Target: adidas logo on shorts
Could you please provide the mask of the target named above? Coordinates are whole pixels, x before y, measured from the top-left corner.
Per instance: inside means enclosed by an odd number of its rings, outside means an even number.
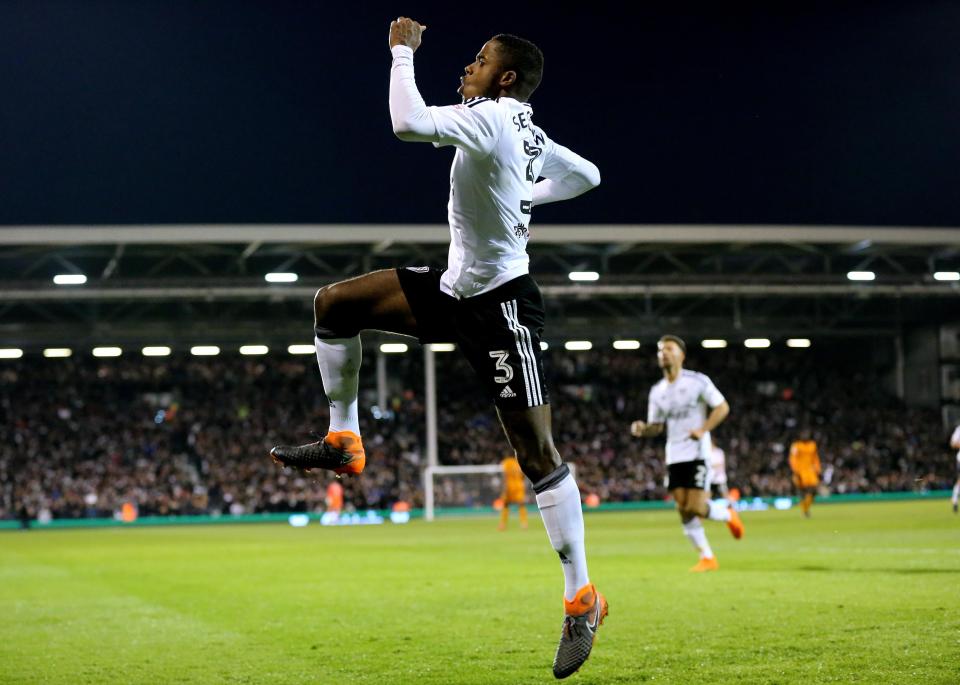
[[[512,390],[509,386],[505,386],[501,392],[500,395],[501,398],[513,398],[517,396]]]

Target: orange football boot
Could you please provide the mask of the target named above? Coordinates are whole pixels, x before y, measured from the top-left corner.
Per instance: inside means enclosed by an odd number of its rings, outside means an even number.
[[[339,475],[345,474],[358,475],[363,471],[365,464],[365,453],[360,436],[353,432],[345,431],[330,432],[320,441],[299,446],[276,446],[271,451],[271,457],[279,464],[307,471],[317,468],[330,470]]]
[[[744,532],[744,526],[740,517],[736,510],[731,507],[728,510],[730,514],[730,518],[726,523],[728,528],[735,539],[742,539]]]
[[[692,572],[700,573],[705,572],[714,571],[719,569],[719,565],[716,557],[701,557],[698,563],[689,569]]]

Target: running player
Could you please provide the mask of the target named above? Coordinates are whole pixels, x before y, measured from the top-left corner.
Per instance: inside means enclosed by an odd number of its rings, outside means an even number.
[[[792,473],[793,482],[801,499],[801,508],[805,517],[809,518],[816,491],[820,481],[821,465],[816,442],[812,439],[810,430],[805,428],[800,433],[799,439],[792,443],[789,452],[789,463]]]
[[[447,268],[414,267],[377,271],[322,288],[315,297],[315,342],[322,380],[330,405],[330,430],[322,441],[300,446],[277,446],[271,453],[281,464],[302,468],[329,468],[337,473],[360,474],[365,464],[357,407],[361,330],[376,329],[417,337],[423,343],[456,341],[491,398],[523,472],[530,478],[551,545],[559,554],[565,581],[564,599],[565,617],[552,671],[558,679],[574,673],[589,656],[596,631],[607,612],[607,603],[588,578],[584,543],[584,529],[579,488],[553,444],[549,401],[539,346],[545,315],[541,292],[529,273],[526,249],[533,207],[575,197],[599,184],[599,172],[593,164],[552,140],[534,121],[529,99],[541,80],[544,55],[532,42],[503,33],[486,42],[460,79],[461,105],[426,107],[415,82],[414,55],[426,27],[402,16],[390,25],[389,42],[392,55],[389,100],[393,131],[401,140],[454,147],[448,214],[451,239]]]
[[[960,500],[960,424],[954,430],[950,440],[950,446],[954,449],[958,450],[956,457],[957,463],[957,478],[952,493],[952,506],[954,514],[958,514],[958,500]]]
[[[503,502],[498,529],[502,531],[506,530],[510,505],[517,504],[521,529],[527,530],[528,524],[528,518],[526,506],[526,489],[523,472],[515,456],[511,455],[504,458],[501,463],[504,477],[504,484],[501,496]]]
[[[700,555],[698,563],[689,570],[703,572],[717,570],[719,566],[710,546],[701,522],[702,517],[725,522],[736,540],[742,537],[744,529],[737,511],[709,499],[708,475],[710,459],[710,434],[729,414],[729,406],[724,397],[705,374],[683,369],[686,347],[682,339],[673,335],[663,335],[658,343],[658,362],[664,377],[650,390],[647,422],[636,420],[631,425],[631,433],[636,437],[657,437],[666,429],[666,460],[668,471],[668,489],[673,497],[686,535]]]

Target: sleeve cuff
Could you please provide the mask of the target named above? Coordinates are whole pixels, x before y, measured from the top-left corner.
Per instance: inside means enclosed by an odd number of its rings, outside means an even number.
[[[408,46],[404,45],[398,45],[391,48],[391,52],[394,57],[406,56],[412,59],[414,53],[413,49]]]

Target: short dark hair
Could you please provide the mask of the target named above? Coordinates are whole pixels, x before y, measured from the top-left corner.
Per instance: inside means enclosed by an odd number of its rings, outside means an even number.
[[[684,341],[678,336],[671,334],[665,334],[660,338],[659,342],[662,343],[669,341],[671,341],[678,345],[684,354],[686,354],[686,345]]]
[[[512,92],[522,100],[527,100],[539,85],[542,78],[544,59],[542,51],[532,42],[514,35],[501,33],[490,39],[497,41],[499,52],[504,70],[511,70],[516,72],[517,80]]]

